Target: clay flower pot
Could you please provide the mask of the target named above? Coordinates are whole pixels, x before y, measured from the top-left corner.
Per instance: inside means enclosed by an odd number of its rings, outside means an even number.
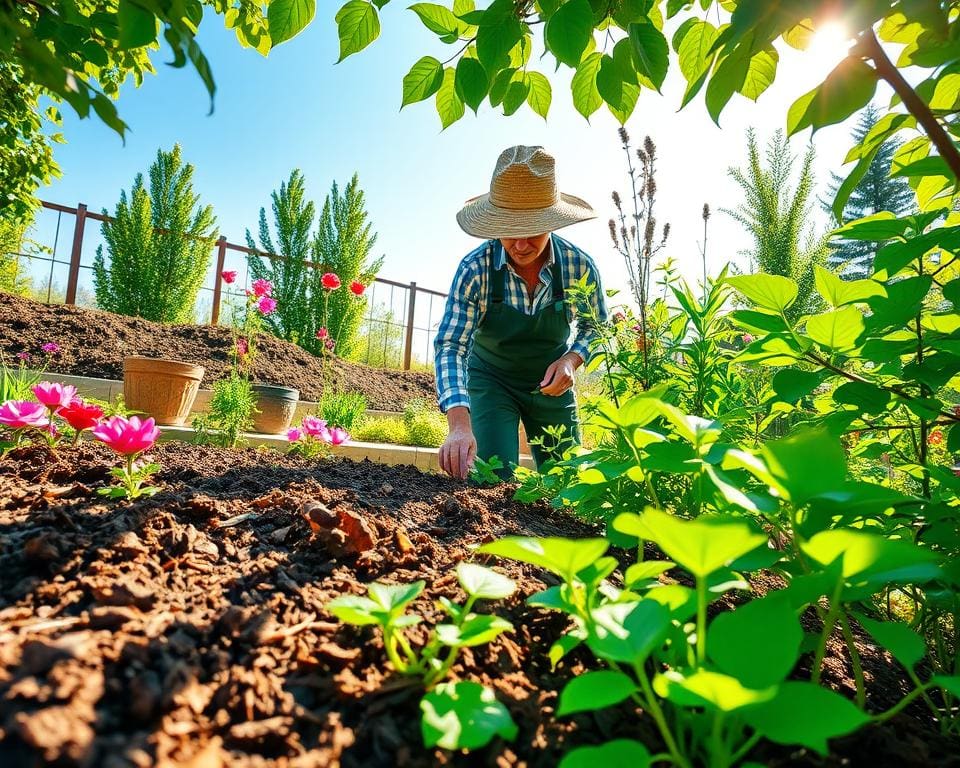
[[[183,425],[189,414],[204,374],[204,367],[175,360],[137,356],[124,357],[124,398],[126,406],[133,411],[141,411],[160,425]]]
[[[253,432],[263,434],[284,434],[289,428],[294,416],[299,398],[299,390],[294,388],[262,384],[253,384],[252,389],[257,398],[256,407],[260,412],[254,415]]]

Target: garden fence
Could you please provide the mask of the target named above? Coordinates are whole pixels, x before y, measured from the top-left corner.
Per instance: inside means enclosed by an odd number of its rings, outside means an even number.
[[[367,289],[368,309],[360,330],[360,342],[354,359],[377,366],[408,369],[433,364],[433,341],[447,294],[418,286],[416,282],[403,283],[377,277]],[[31,277],[35,282],[40,274],[38,266],[44,268],[40,286],[33,282],[33,296],[45,302],[85,306],[95,306],[92,288],[93,255],[103,240],[99,227],[88,226],[88,219],[98,222],[111,221],[112,217],[91,211],[82,202],[75,208],[41,200],[42,208],[31,236],[32,247],[17,255],[29,263]],[[215,256],[198,298],[194,316],[199,322],[224,323],[225,307],[233,297],[243,299],[248,284],[247,255],[254,254],[270,260],[283,260],[288,258],[230,242],[222,235],[214,244]],[[227,268],[235,269],[244,277],[230,287],[223,282],[220,274]],[[317,269],[319,265],[305,261],[308,268]],[[66,270],[65,284],[58,280]]]

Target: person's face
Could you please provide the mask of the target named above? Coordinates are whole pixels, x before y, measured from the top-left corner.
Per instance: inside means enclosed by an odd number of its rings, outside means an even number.
[[[533,265],[542,255],[549,241],[550,233],[546,233],[525,238],[501,238],[500,242],[514,265],[521,268]]]

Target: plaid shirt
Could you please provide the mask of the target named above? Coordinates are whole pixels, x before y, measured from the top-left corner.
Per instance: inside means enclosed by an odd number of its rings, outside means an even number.
[[[455,406],[470,406],[468,391],[468,362],[474,332],[483,318],[489,302],[491,288],[488,284],[490,259],[499,270],[507,263],[507,254],[498,240],[489,240],[467,255],[458,266],[434,343],[436,380],[439,406],[443,412]],[[561,277],[565,289],[587,276],[586,282],[594,286],[589,299],[590,308],[601,323],[607,321],[607,310],[598,270],[590,257],[575,246],[554,234],[548,244],[550,254],[541,271],[533,299],[529,300],[525,284],[509,264],[506,275],[504,303],[528,315],[534,314],[552,301],[550,268],[558,251]],[[576,333],[570,348],[586,362],[591,357],[590,343],[598,333],[586,323],[577,322]],[[568,304],[568,320],[585,313],[582,306],[576,314]]]

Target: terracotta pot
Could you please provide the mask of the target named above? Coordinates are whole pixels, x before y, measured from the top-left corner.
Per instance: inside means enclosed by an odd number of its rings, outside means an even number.
[[[288,430],[294,416],[299,398],[299,390],[287,387],[261,384],[253,384],[252,389],[257,397],[256,408],[261,412],[254,415],[253,432],[263,434],[283,434]]]
[[[174,360],[136,356],[124,357],[123,367],[124,375],[124,398],[126,406],[133,411],[141,411],[161,425],[183,425],[189,414],[204,374],[204,367]]]

